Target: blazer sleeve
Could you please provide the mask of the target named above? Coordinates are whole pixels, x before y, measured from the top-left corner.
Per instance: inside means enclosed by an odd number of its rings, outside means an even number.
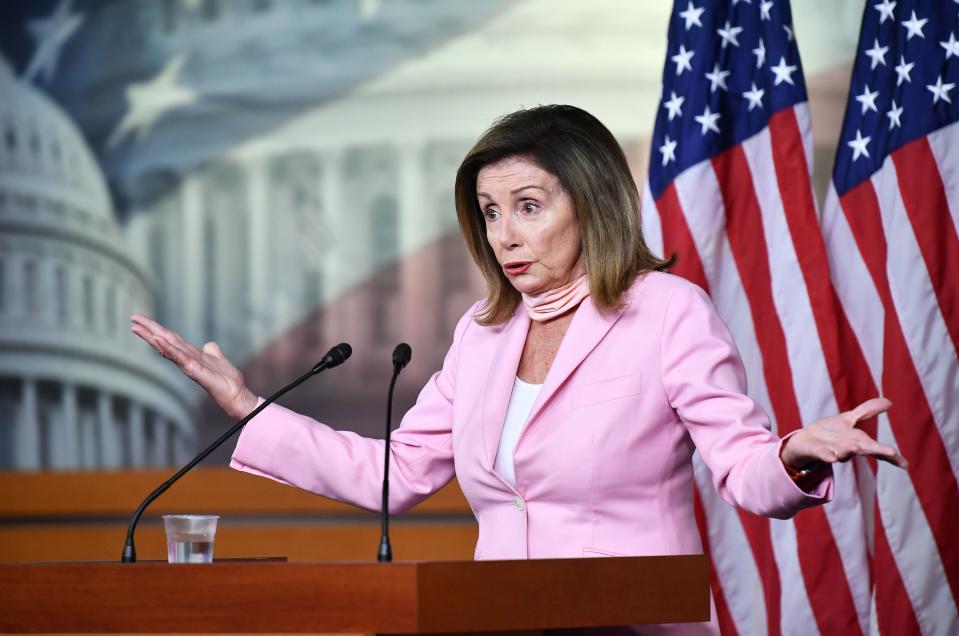
[[[746,378],[743,364],[730,333],[705,293],[697,286],[689,284],[675,290],[666,305],[661,344],[661,374],[669,402],[683,422],[703,460],[711,472],[714,486],[726,502],[757,514],[783,519],[791,517],[801,509],[829,501],[832,495],[833,481],[831,468],[811,493],[803,491],[789,477],[779,456],[783,441],[768,430],[768,418],[761,408],[746,394]]]
[[[272,403],[242,430],[230,463],[232,468],[273,479],[326,497],[375,511],[380,511],[385,440],[370,439],[348,431],[336,431],[325,424]],[[459,344],[473,317],[473,308],[460,319],[455,331],[453,343],[445,358],[442,369],[434,374],[421,391],[415,404],[404,416],[400,426],[391,434],[390,457],[390,512],[397,513],[409,509],[447,484],[454,475],[452,444],[452,406]]]

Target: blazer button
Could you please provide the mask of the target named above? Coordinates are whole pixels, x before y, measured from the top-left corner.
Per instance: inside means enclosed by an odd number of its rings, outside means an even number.
[[[525,507],[524,502],[522,498],[518,496],[514,496],[513,501],[514,505],[519,511],[523,511]]]

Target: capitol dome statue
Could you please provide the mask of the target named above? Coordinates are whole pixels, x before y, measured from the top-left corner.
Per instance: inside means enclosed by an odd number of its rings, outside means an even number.
[[[191,387],[163,360],[146,347],[135,346],[127,317],[134,311],[152,312],[154,303],[153,281],[131,256],[115,217],[103,175],[79,130],[59,106],[29,83],[15,76],[5,60],[0,58],[0,191],[0,470],[79,469],[164,466],[183,458],[193,449],[195,419]]]

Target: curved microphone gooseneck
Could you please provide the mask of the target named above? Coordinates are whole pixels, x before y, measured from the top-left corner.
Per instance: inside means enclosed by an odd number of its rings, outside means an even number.
[[[134,540],[134,535],[137,524],[145,509],[156,499],[185,474],[236,433],[265,408],[281,396],[306,380],[326,369],[332,368],[341,364],[350,357],[352,350],[349,344],[342,343],[335,346],[308,372],[268,397],[265,401],[201,452],[167,480],[148,495],[140,504],[133,515],[127,530],[126,539],[121,558],[122,563],[136,563],[136,552]]]
[[[392,403],[395,384],[399,374],[411,359],[411,347],[405,343],[401,343],[393,350],[393,373],[389,387],[387,407],[384,459],[384,465],[381,514],[381,540],[377,557],[378,562],[392,562],[392,552],[389,537],[389,511],[388,507],[389,495],[389,473],[391,429]]]

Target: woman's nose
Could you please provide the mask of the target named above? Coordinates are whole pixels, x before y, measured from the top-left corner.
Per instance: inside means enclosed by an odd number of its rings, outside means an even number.
[[[516,226],[512,215],[507,213],[501,216],[499,222],[498,235],[498,239],[502,247],[509,248],[518,246],[521,242],[521,234]]]

